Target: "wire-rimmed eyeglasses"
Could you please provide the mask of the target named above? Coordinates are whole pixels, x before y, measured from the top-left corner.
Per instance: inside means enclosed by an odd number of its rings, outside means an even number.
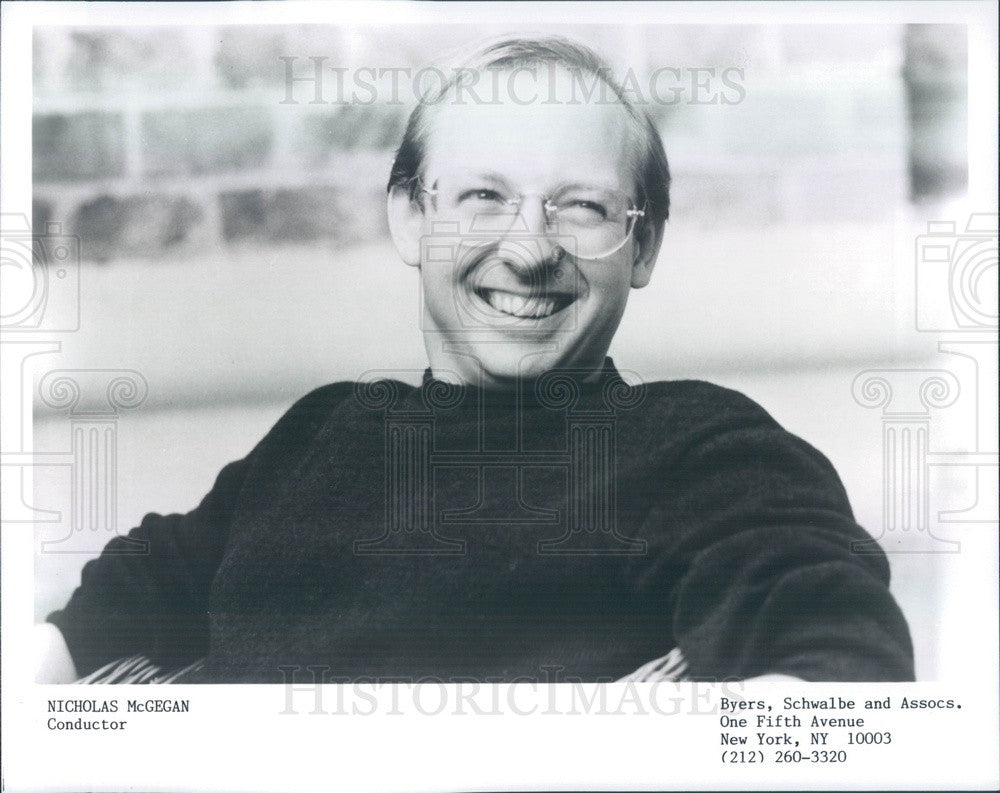
[[[538,197],[544,218],[545,234],[556,234],[574,237],[577,257],[587,259],[600,259],[614,254],[626,244],[640,218],[645,217],[645,209],[637,206],[630,196],[619,190],[583,182],[563,184],[546,194],[517,191],[500,175],[470,171],[455,171],[443,175],[434,181],[431,187],[425,187],[421,177],[415,178],[417,191],[432,198],[432,208],[439,219],[455,221],[462,235],[503,237],[512,234],[532,231],[526,219],[526,199]]]

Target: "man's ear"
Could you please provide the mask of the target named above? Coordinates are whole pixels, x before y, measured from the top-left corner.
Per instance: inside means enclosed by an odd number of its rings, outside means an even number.
[[[644,223],[638,231],[636,251],[636,257],[632,265],[631,284],[632,288],[642,288],[649,283],[662,244],[665,224],[661,222],[653,224]]]
[[[421,240],[424,229],[424,217],[422,209],[417,201],[413,200],[409,190],[402,186],[394,186],[388,193],[387,202],[388,224],[392,240],[403,262],[411,266],[420,266]]]

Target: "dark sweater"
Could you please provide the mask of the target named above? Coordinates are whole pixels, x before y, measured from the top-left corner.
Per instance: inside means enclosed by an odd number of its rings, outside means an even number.
[[[609,363],[599,382],[584,384],[555,377],[510,394],[456,389],[426,377],[422,389],[387,380],[365,387],[340,382],[318,389],[296,403],[247,457],[224,468],[203,503],[187,515],[148,515],[129,535],[148,542],[148,553],[137,555],[118,538],[84,568],[81,582],[65,609],[48,617],[62,631],[81,675],[122,656],[140,652],[165,665],[181,665],[205,656],[204,670],[187,682],[283,682],[281,667],[321,667],[329,679],[611,680],[679,646],[695,679],[728,679],[780,672],[810,680],[912,680],[912,649],[906,622],[889,592],[887,559],[859,528],[833,466],[817,450],[783,430],[763,409],[739,393],[698,381],[659,382],[628,390]]]

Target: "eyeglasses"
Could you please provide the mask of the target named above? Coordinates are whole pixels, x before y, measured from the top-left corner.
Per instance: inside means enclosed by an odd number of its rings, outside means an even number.
[[[525,200],[532,196],[540,198],[545,221],[545,233],[573,237],[575,244],[575,256],[586,259],[600,259],[611,255],[623,247],[631,235],[639,218],[645,217],[645,210],[637,207],[630,196],[620,191],[582,183],[562,185],[548,194],[516,192],[501,176],[473,172],[457,171],[440,177],[428,189],[417,176],[419,192],[431,197],[433,210],[439,219],[456,222],[462,235],[502,238],[512,233],[529,231],[524,218]]]

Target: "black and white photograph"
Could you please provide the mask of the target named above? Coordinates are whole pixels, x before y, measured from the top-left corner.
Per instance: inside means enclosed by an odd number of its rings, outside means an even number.
[[[593,722],[595,695],[611,718],[593,729],[654,748],[668,690],[679,715],[669,725],[690,748],[672,760],[683,772],[615,770],[593,758],[507,770],[476,766],[373,770],[356,754],[335,789],[413,790],[835,786],[983,786],[996,779],[998,521],[996,3],[814,3],[260,3],[6,3],[3,76],[5,88],[3,166],[3,377],[4,665],[39,704],[15,706],[34,734],[81,752],[117,753],[147,736],[249,727],[262,701],[268,731],[413,737],[429,753],[439,724],[505,756],[518,751],[519,720],[571,735]],[[256,758],[231,779],[148,769],[136,754],[118,767],[81,777],[36,767],[15,777],[26,789],[331,789],[302,771],[283,777]],[[934,734],[962,743],[955,757],[976,757],[961,774],[912,777],[903,759],[926,751]]]

